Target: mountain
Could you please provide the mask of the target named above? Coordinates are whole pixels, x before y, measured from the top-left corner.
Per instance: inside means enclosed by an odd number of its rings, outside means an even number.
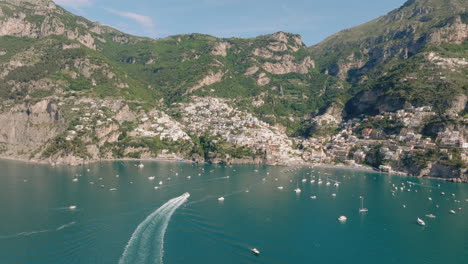
[[[323,42],[309,48],[316,59],[320,71],[348,81],[358,93],[348,104],[346,110],[348,115],[354,116],[358,114],[397,110],[403,108],[406,102],[415,106],[434,105],[444,111],[451,107],[456,95],[465,98],[468,89],[466,79],[467,71],[465,59],[467,59],[468,17],[466,0],[412,0],[406,2],[403,6],[382,17],[357,27],[340,32],[330,37]]]
[[[282,32],[251,38],[221,38],[200,34],[176,35],[161,39],[136,37],[72,14],[48,0],[0,0],[0,124],[0,156],[55,163],[76,164],[105,159],[128,158],[186,158],[200,161],[281,164],[294,164],[308,162],[347,162],[354,160],[374,166],[386,165],[418,175],[424,172],[436,177],[443,172],[453,178],[466,177],[463,143],[466,138],[468,16],[465,0],[412,0],[386,15],[363,25],[340,32],[313,46],[306,48],[299,35]],[[443,154],[435,152],[422,160],[408,148],[399,150],[388,146],[396,138],[413,134],[422,136],[418,140],[400,145],[418,145],[423,141],[438,145],[447,132],[458,132],[458,141]],[[398,159],[389,159],[390,153],[398,152]],[[406,119],[394,116],[404,110]],[[415,163],[419,169],[410,171]],[[363,137],[369,129],[375,131]]]

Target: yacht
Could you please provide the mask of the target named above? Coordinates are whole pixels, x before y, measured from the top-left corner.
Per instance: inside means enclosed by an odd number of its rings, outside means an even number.
[[[155,176],[151,176],[147,178],[150,180],[154,180],[155,178]]]
[[[346,216],[340,216],[338,219],[338,221],[343,222],[344,222],[348,219],[347,218]]]
[[[364,212],[368,212],[368,209],[363,207],[363,203],[364,197],[361,196],[360,199],[361,197],[361,208],[360,206],[359,212],[362,212],[360,213]]]
[[[297,194],[301,192],[301,189],[300,188],[296,188],[295,190],[294,188],[294,192],[298,193]]]
[[[418,217],[417,219],[417,223],[422,226],[426,226],[425,222],[421,219]]]
[[[426,217],[431,218],[435,218],[437,217],[433,214],[427,214]]]
[[[250,250],[252,251],[251,252],[255,255],[259,255],[260,253],[260,251],[258,249],[254,248]]]

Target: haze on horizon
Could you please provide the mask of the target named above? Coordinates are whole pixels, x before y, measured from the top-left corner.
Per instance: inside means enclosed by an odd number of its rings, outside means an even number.
[[[135,0],[131,1],[123,0],[53,0],[59,5],[76,14],[112,27],[133,35],[160,38],[176,34],[199,33],[212,35],[218,37],[251,37],[281,31],[300,34],[307,45],[312,45],[341,30],[364,23],[383,15],[401,6],[406,0],[388,0],[377,3],[371,0],[291,0],[287,1],[275,0],[258,0],[254,2],[246,0],[175,0],[167,1]]]

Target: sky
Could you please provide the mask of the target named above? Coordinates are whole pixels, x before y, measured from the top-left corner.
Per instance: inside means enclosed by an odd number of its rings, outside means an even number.
[[[247,38],[281,31],[300,34],[307,45],[312,45],[341,30],[364,23],[387,13],[392,10],[401,6],[406,0],[240,0],[54,0],[54,2],[73,13],[133,35],[155,38],[161,38],[171,35],[193,33],[199,33],[211,35],[218,37],[238,37]]]

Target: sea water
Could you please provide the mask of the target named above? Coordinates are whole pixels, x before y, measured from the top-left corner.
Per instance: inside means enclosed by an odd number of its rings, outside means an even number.
[[[38,165],[9,161],[0,161],[0,263],[167,263],[213,264],[224,263],[441,263],[468,263],[468,185],[431,180],[341,169],[242,165],[233,166],[163,162],[143,162],[144,168],[138,168],[139,162],[109,162],[75,167]],[[370,211],[360,214],[360,197],[364,197],[364,206]],[[415,222],[418,217],[426,222],[425,228]],[[342,215],[347,217],[347,222],[340,222],[336,219]],[[252,247],[261,251],[257,257],[251,252]],[[433,213],[437,217],[432,219],[424,215]],[[300,194],[293,191],[297,188],[301,189]]]

